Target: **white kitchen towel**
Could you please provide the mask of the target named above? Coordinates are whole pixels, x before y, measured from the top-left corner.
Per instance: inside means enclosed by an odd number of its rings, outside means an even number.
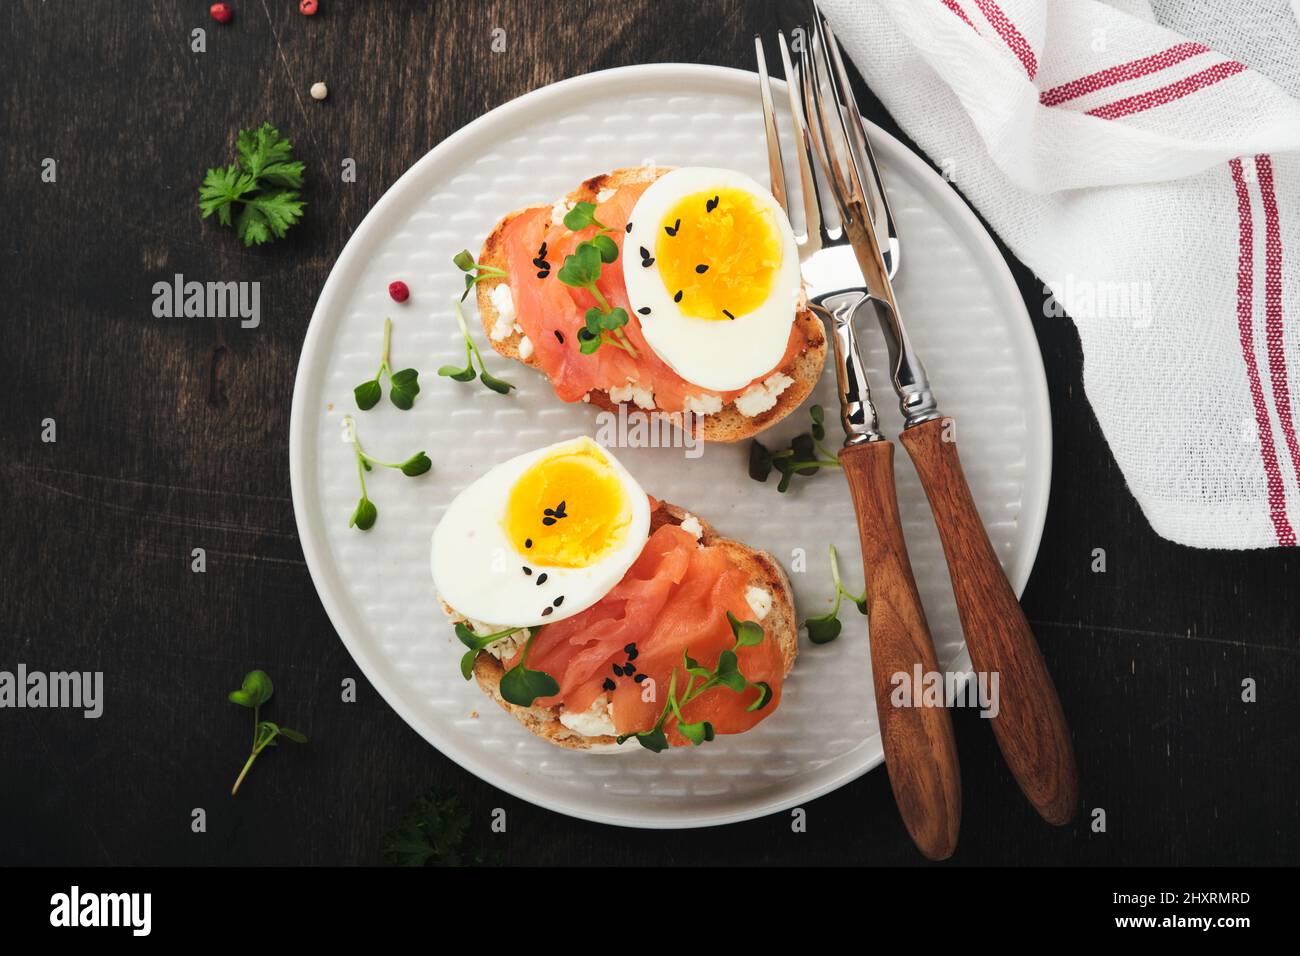
[[[896,121],[951,179],[1013,252],[1051,288],[1053,303],[1074,320],[1083,344],[1085,390],[1127,482],[1157,534],[1185,545],[1218,548],[1295,547],[1300,526],[1300,379],[1300,27],[1289,0],[821,0],[821,5],[854,62]]]

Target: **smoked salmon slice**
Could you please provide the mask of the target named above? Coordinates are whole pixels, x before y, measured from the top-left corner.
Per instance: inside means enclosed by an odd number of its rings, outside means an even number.
[[[575,234],[554,221],[551,207],[538,207],[522,212],[506,225],[502,234],[517,322],[532,344],[538,364],[549,379],[557,397],[566,402],[577,402],[594,389],[606,391],[627,386],[629,382],[653,391],[655,407],[670,412],[683,411],[687,397],[718,396],[725,406],[746,389],[723,392],[710,391],[683,380],[645,342],[636,311],[628,299],[621,266],[626,225],[634,206],[650,182],[622,184],[606,201],[596,203],[595,219],[615,231],[609,234],[619,247],[620,257],[613,266],[603,269],[597,286],[612,307],[625,308],[630,318],[623,331],[637,353],[635,358],[619,347],[603,347],[585,356],[579,349],[577,336],[587,310],[597,304],[588,291],[563,285],[557,277],[559,267],[580,242],[598,233],[594,226]],[[777,369],[784,368],[809,345],[800,323],[793,323],[787,348],[778,366],[749,383],[761,382]],[[545,260],[552,268],[540,271],[535,260]]]
[[[719,546],[701,546],[694,535],[673,524],[662,524],[651,535],[636,562],[604,599],[577,615],[540,628],[529,653],[528,667],[548,672],[560,684],[559,694],[534,701],[541,708],[562,704],[568,712],[586,711],[603,692],[612,696],[614,726],[620,735],[650,730],[664,709],[675,669],[680,693],[686,678],[682,661],[685,653],[706,667],[716,668],[720,655],[736,642],[726,614],[745,620],[755,616],[746,599],[748,579]],[[765,682],[771,689],[771,702],[752,712],[746,710],[762,693],[752,686],[739,693],[724,687],[713,687],[682,708],[686,721],[710,720],[717,734],[739,733],[749,729],[778,707],[785,667],[776,640],[766,634],[759,644],[737,649],[739,671],[752,683]],[[672,746],[688,745],[671,714],[663,727]]]

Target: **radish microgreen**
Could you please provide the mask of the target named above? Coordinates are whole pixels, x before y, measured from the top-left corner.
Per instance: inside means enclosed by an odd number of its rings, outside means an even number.
[[[579,202],[564,216],[565,227],[576,233],[592,226],[600,231],[593,237],[578,243],[573,253],[567,256],[557,274],[558,280],[569,287],[585,289],[595,300],[598,306],[587,310],[584,316],[584,327],[578,330],[579,349],[584,354],[592,354],[606,342],[620,348],[635,358],[637,353],[622,330],[629,320],[628,312],[620,307],[612,308],[597,286],[604,265],[615,263],[619,254],[618,244],[607,234],[614,231],[594,218],[595,203]]]
[[[266,747],[275,745],[276,738],[282,736],[296,743],[307,743],[307,738],[299,732],[260,719],[260,709],[273,695],[273,682],[263,670],[253,670],[245,676],[240,688],[228,694],[228,699],[233,703],[253,710],[254,731],[251,753],[232,787],[231,796],[235,795],[259,755]]]
[[[500,394],[507,394],[515,387],[510,383],[490,375],[487,371],[481,355],[470,333],[459,302],[453,299],[453,308],[466,345],[467,364],[465,368],[459,368],[453,365],[444,365],[438,369],[438,375],[462,382],[472,381],[477,377],[490,389]],[[476,373],[474,367],[475,360],[477,360],[480,372]]]
[[[410,368],[393,371],[390,364],[391,334],[392,326],[391,319],[385,318],[383,346],[381,362],[374,378],[354,387],[354,395],[358,408],[363,411],[372,409],[379,401],[382,396],[381,379],[387,374],[390,384],[390,399],[393,405],[403,410],[410,410],[420,390],[417,370]]]
[[[556,695],[559,691],[559,683],[546,672],[526,668],[526,659],[538,632],[534,630],[527,639],[517,664],[504,673],[500,681],[499,687],[502,698],[515,705],[527,707],[532,705],[537,698]],[[460,664],[461,673],[467,681],[472,677],[474,664],[478,654],[492,644],[525,629],[518,627],[512,627],[484,635],[478,635],[463,621],[456,624],[454,629],[457,637],[469,650],[463,655]]]
[[[865,593],[860,597],[844,589],[839,570],[836,550],[832,544],[829,548],[831,573],[835,591],[833,608],[826,614],[809,618],[803,624],[811,641],[816,644],[827,644],[839,637],[842,626],[838,616],[842,600],[846,597],[855,604],[862,615],[868,614],[867,599]]]
[[[374,466],[400,470],[406,477],[417,477],[431,470],[432,462],[422,450],[402,462],[387,462],[374,458],[363,451],[356,433],[355,421],[348,414],[344,419],[345,435],[352,445],[356,459],[361,495],[356,507],[349,521],[349,527],[355,527],[363,532],[371,529],[377,520],[377,508],[368,497],[365,482],[365,472],[372,471]]]
[[[452,258],[454,263],[465,274],[465,289],[459,301],[464,300],[477,283],[492,278],[503,279],[509,277],[506,272],[498,268],[477,263],[468,250],[463,250]]]
[[[664,727],[669,715],[676,719],[676,729],[694,746],[716,739],[713,724],[707,720],[685,722],[682,709],[709,690],[721,687],[741,695],[751,688],[758,688],[759,694],[745,709],[752,713],[769,705],[773,695],[768,682],[750,682],[739,669],[737,650],[761,643],[765,635],[758,622],[738,619],[730,612],[726,613],[735,641],[732,648],[722,651],[715,667],[711,669],[701,664],[684,651],[682,669],[686,685],[678,695],[678,670],[675,666],[669,678],[668,699],[655,724],[648,730],[639,733],[622,735],[617,738],[619,745],[634,737],[642,747],[658,754],[670,746]]]
[[[781,476],[776,489],[783,493],[787,491],[795,475],[806,476],[815,475],[821,468],[838,468],[842,467],[836,455],[822,444],[825,437],[824,410],[819,404],[810,407],[811,431],[796,435],[788,448],[774,452],[769,450],[756,439],[751,441],[748,468],[749,476],[756,481],[765,482],[774,468]]]

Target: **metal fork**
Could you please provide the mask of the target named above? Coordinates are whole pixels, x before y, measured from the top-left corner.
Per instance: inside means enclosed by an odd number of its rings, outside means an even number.
[[[778,34],[796,137],[805,227],[796,237],[811,308],[829,322],[832,329],[845,442],[839,456],[853,497],[867,578],[871,662],[878,719],[889,779],[903,820],[917,847],[930,859],[945,859],[954,851],[960,826],[961,792],[955,742],[947,709],[941,706],[894,707],[891,700],[895,675],[938,672],[937,660],[909,560],[901,526],[893,472],[893,444],[881,435],[855,333],[854,318],[860,307],[871,301],[868,284],[843,227],[828,228],[823,212],[830,198],[824,198],[814,170],[821,131],[807,120],[807,105],[812,101],[812,67],[806,43],[800,50],[799,65],[793,63],[784,34]],[[773,195],[789,215],[791,203],[785,181],[778,130],[762,40],[755,38]]]

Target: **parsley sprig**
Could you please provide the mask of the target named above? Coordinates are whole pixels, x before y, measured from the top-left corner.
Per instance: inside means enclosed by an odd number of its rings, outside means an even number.
[[[842,625],[838,618],[842,600],[845,596],[856,605],[860,613],[864,615],[869,614],[865,591],[861,596],[854,595],[843,587],[839,570],[836,549],[831,544],[829,548],[831,573],[835,591],[833,608],[827,614],[808,618],[803,624],[811,641],[816,644],[826,644],[836,639],[841,632]]]
[[[788,448],[772,452],[757,440],[752,440],[750,447],[748,471],[750,477],[759,482],[765,482],[774,468],[781,476],[776,489],[783,493],[787,491],[794,476],[811,476],[823,468],[838,468],[842,467],[836,455],[822,444],[825,438],[824,409],[819,404],[810,407],[811,431],[796,435]]]
[[[383,345],[380,365],[374,378],[354,387],[354,395],[358,408],[364,411],[372,409],[379,401],[382,396],[381,378],[387,374],[390,386],[390,399],[393,405],[403,410],[410,410],[420,390],[417,370],[413,368],[402,369],[395,372],[391,369],[390,358],[392,324],[390,318],[385,318]]]
[[[471,816],[455,796],[430,790],[417,797],[404,816],[384,834],[382,855],[389,864],[406,867],[481,865],[500,862],[495,854],[469,839]]]
[[[345,434],[353,446],[361,492],[361,496],[349,521],[349,527],[355,527],[363,532],[371,529],[377,520],[377,508],[368,497],[365,481],[365,472],[372,471],[374,465],[399,470],[408,477],[416,477],[429,471],[433,464],[423,450],[402,462],[394,463],[382,461],[365,453],[360,444],[356,432],[355,423],[351,416],[347,414],[344,418]]]
[[[231,792],[232,797],[236,794],[260,753],[269,746],[274,746],[277,737],[282,736],[296,743],[307,743],[307,738],[300,732],[260,719],[260,709],[273,695],[273,682],[263,670],[253,670],[245,676],[240,688],[228,694],[228,699],[233,703],[253,710],[254,729],[251,753],[234,783]]]
[[[618,244],[608,235],[614,231],[597,220],[594,214],[596,206],[589,202],[578,202],[564,217],[564,226],[574,233],[595,226],[599,231],[595,236],[579,243],[572,254],[567,255],[556,276],[564,285],[589,291],[598,306],[588,309],[584,316],[584,327],[578,330],[579,349],[584,354],[592,354],[606,342],[624,350],[635,358],[638,354],[622,330],[629,320],[628,312],[620,307],[612,308],[597,286],[604,265],[615,263],[619,254]]]
[[[473,255],[467,250],[463,250],[452,258],[454,263],[465,274],[465,289],[459,301],[463,302],[475,285],[479,282],[494,278],[503,279],[509,277],[506,272],[498,268],[484,264],[480,264],[475,261]]]
[[[292,159],[292,144],[268,122],[256,130],[241,130],[236,141],[237,161],[225,167],[209,168],[199,189],[199,208],[204,219],[215,213],[221,226],[233,226],[246,246],[258,245],[284,237],[290,227],[298,222],[306,205],[298,191],[304,184],[304,163]]]
[[[479,378],[486,387],[500,394],[508,394],[515,386],[507,381],[496,378],[487,372],[482,356],[470,333],[459,301],[453,300],[453,308],[466,345],[467,364],[464,369],[453,365],[444,365],[438,369],[438,375],[450,378],[460,382],[467,382]],[[479,373],[475,372],[474,365],[476,359],[478,363]]]
[[[682,709],[706,692],[721,687],[739,694],[756,687],[760,693],[746,709],[750,713],[767,706],[774,695],[768,682],[750,682],[739,670],[737,652],[740,648],[758,645],[765,638],[761,626],[755,621],[740,621],[730,612],[726,613],[735,641],[732,648],[722,651],[714,668],[705,667],[691,657],[688,651],[683,651],[683,666],[685,685],[678,695],[678,670],[675,666],[670,677],[667,702],[655,724],[648,730],[633,734],[622,735],[617,738],[619,745],[634,737],[641,746],[658,754],[670,746],[664,727],[669,715],[677,719],[676,729],[695,746],[715,739],[715,731],[710,721],[685,722]]]
[[[517,664],[506,672],[501,679],[499,687],[502,697],[510,703],[526,707],[531,706],[537,698],[551,696],[559,693],[559,684],[552,676],[543,671],[526,668],[527,656],[537,635],[536,628],[527,639]],[[463,620],[455,625],[456,636],[469,649],[460,661],[461,673],[467,681],[472,677],[474,664],[478,653],[497,641],[523,630],[518,626],[479,636]]]

